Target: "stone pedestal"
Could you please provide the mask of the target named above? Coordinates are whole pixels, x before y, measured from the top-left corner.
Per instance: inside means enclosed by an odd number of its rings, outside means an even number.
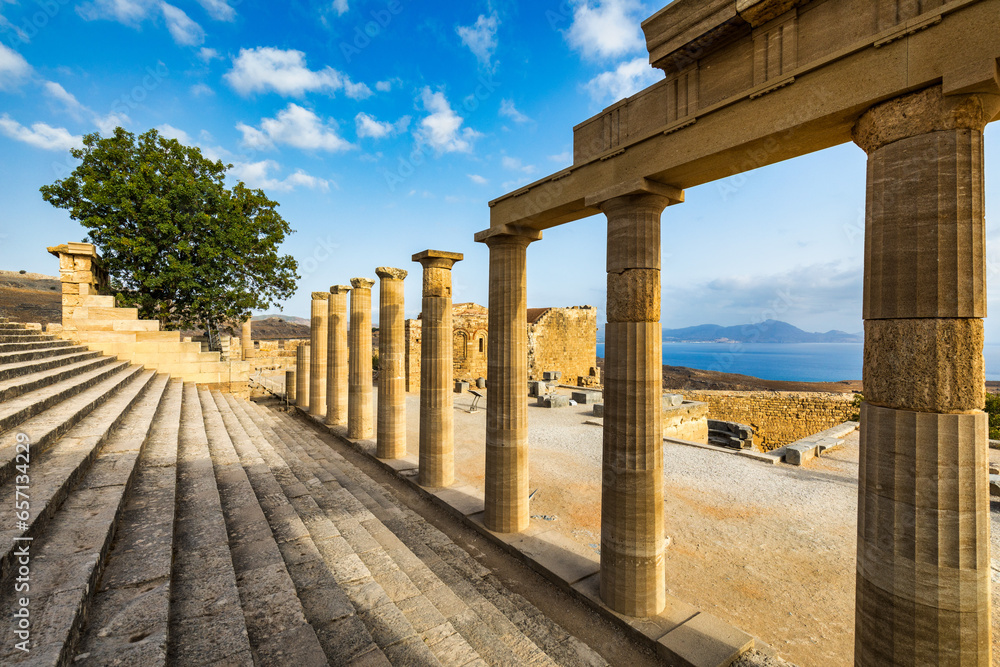
[[[987,419],[984,412],[983,318],[986,314],[983,154],[982,129],[1000,108],[997,96],[977,95],[945,97],[938,86],[881,104],[865,113],[854,127],[854,139],[868,154],[864,295],[865,345],[859,489],[855,664],[861,666],[948,665],[990,665],[990,587]]]
[[[249,318],[242,322],[241,331],[241,352],[243,360],[247,360],[253,357],[255,349],[252,338],[252,322]]]
[[[528,469],[528,423],[527,416],[528,382],[527,301],[526,248],[532,241],[540,239],[541,232],[529,230],[519,233],[513,230],[502,229],[478,234],[476,240],[486,243],[490,250],[489,277],[489,295],[488,382],[486,428],[485,497],[484,525],[490,530],[503,533],[517,532],[527,528],[530,520]]]
[[[405,270],[387,267],[378,267],[376,273],[380,280],[379,352],[377,457],[385,459],[403,458],[407,455],[406,436],[405,347],[404,330],[404,280],[409,273]]]
[[[303,408],[308,409],[309,405],[310,385],[310,347],[307,343],[306,345],[299,345],[296,349],[296,405]]]
[[[657,615],[666,604],[664,557],[665,544],[661,398],[662,366],[660,315],[660,213],[673,200],[660,194],[640,193],[618,196],[599,203],[608,220],[607,270],[608,274],[602,489],[601,594],[603,601],[618,613],[641,617]]]
[[[371,289],[375,281],[365,278],[355,278],[350,281],[353,288],[350,297],[348,427],[348,437],[356,440],[370,438],[373,434],[372,377],[372,338]]]
[[[429,487],[446,487],[454,482],[454,424],[451,382],[453,375],[452,314],[452,284],[451,269],[456,262],[463,259],[463,254],[429,250],[414,255],[412,259],[423,266],[422,327],[419,451],[419,484]]]
[[[289,404],[294,404],[296,399],[296,371],[292,370],[287,370],[285,373],[285,395],[286,399]]]
[[[321,418],[325,416],[327,408],[326,386],[327,380],[329,299],[331,294],[327,292],[313,292],[311,306],[310,400],[309,405],[309,411],[311,415]]]
[[[348,321],[348,294],[351,290],[350,286],[336,285],[330,288],[328,332],[327,397],[327,408],[326,423],[330,425],[342,425],[348,422],[349,386]]]

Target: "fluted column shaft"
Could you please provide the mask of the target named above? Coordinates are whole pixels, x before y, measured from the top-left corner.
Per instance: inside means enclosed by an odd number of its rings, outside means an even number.
[[[285,370],[285,395],[286,399],[289,404],[295,404],[297,392],[297,387],[296,370]]]
[[[374,281],[366,278],[355,278],[350,281],[353,288],[350,297],[349,365],[348,437],[354,439],[369,439],[373,434],[372,377],[372,340],[371,291]]]
[[[409,272],[399,269],[380,266],[376,271],[380,281],[378,413],[377,443],[376,456],[384,459],[404,458],[407,454],[406,439],[405,344],[404,329],[404,280]]]
[[[489,272],[489,304],[488,327],[485,504],[484,524],[490,530],[506,533],[522,531],[529,526],[529,502],[527,392],[528,381],[527,358],[527,301],[526,247],[533,239],[522,235],[502,234],[489,237],[484,241],[490,249]]]
[[[309,409],[310,379],[310,346],[307,344],[296,347],[296,405],[305,409]]]
[[[665,544],[661,398],[662,390],[662,361],[660,321],[660,215],[669,200],[656,194],[637,194],[613,198],[600,205],[608,220],[608,270],[602,498],[601,595],[604,602],[617,612],[632,616],[648,616],[658,614],[665,606],[664,548]]]
[[[429,487],[446,487],[454,482],[454,425],[452,392],[449,386],[453,378],[452,313],[452,265],[463,258],[461,254],[428,250],[413,256],[423,267],[421,369],[419,450],[419,484]]]
[[[944,96],[937,86],[887,102],[866,112],[854,127],[854,139],[868,154],[864,297],[865,341],[858,519],[855,665],[868,666],[941,664],[986,666],[991,663],[990,620],[989,504],[987,470],[987,419],[984,412],[983,318],[986,314],[983,154],[982,129],[1000,107],[997,96]]]
[[[348,420],[349,371],[348,358],[348,296],[351,286],[336,285],[330,287],[328,334],[327,397],[327,408],[326,423],[330,425],[344,425]]]
[[[241,349],[242,359],[246,360],[251,358],[254,347],[252,339],[252,322],[249,318],[242,322],[241,331]]]
[[[328,301],[330,296],[329,292],[313,292],[311,306],[310,398],[309,411],[312,416],[321,418],[325,416],[327,407],[326,390],[327,377],[328,345],[328,316],[329,306]]]

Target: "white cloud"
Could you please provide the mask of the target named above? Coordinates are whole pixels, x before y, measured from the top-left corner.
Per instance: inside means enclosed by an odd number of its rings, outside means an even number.
[[[70,93],[60,84],[52,81],[46,81],[43,85],[46,94],[63,105],[71,114],[78,116],[81,112],[86,110],[84,106]]]
[[[659,80],[663,74],[650,66],[646,58],[641,57],[630,61],[623,62],[614,70],[605,72],[600,74],[585,85],[593,100],[600,102],[618,100],[632,95]]]
[[[565,152],[555,155],[548,156],[548,159],[553,162],[564,164],[568,163],[572,163],[573,159],[573,154],[569,151],[565,151]]]
[[[534,165],[524,165],[520,159],[508,156],[504,156],[501,161],[503,167],[509,170],[518,171],[528,174],[534,173],[537,169]]]
[[[206,96],[210,96],[215,94],[211,87],[204,83],[199,83],[191,86],[190,90],[191,94],[197,97]]]
[[[378,139],[405,131],[409,125],[411,119],[408,115],[401,118],[395,123],[391,123],[386,121],[379,121],[374,117],[368,114],[362,112],[355,117],[357,137],[370,137]]]
[[[271,176],[270,173],[281,169],[280,165],[271,159],[258,162],[235,164],[229,173],[250,187],[268,190],[288,192],[300,187],[316,190],[328,191],[331,184],[330,181],[313,176],[300,169],[285,178],[280,180]]]
[[[168,124],[164,124],[156,128],[162,136],[168,139],[175,139],[182,144],[189,146],[193,144],[190,136],[184,131]]]
[[[645,49],[640,26],[644,6],[638,0],[593,0],[576,0],[573,12],[573,21],[566,34],[566,38],[572,47],[580,51],[588,59],[602,59],[621,56]]]
[[[92,2],[84,3],[76,7],[76,11],[83,19],[88,21],[102,19],[114,20],[127,25],[135,27],[148,16],[154,4],[154,0],[95,0]]]
[[[338,135],[336,126],[331,123],[325,124],[322,119],[312,111],[290,102],[287,108],[283,110],[274,118],[263,118],[259,129],[242,123],[237,124],[237,129],[243,133],[243,143],[250,148],[269,148],[279,144],[287,145],[306,150],[322,150],[334,152],[345,151],[353,148],[351,144]]]
[[[23,29],[15,25],[2,14],[4,4],[17,4],[19,0],[0,0],[0,26],[15,33],[17,39],[24,43],[28,43],[30,38]]]
[[[67,151],[72,148],[82,147],[82,136],[72,134],[64,128],[56,128],[41,122],[32,124],[30,129],[11,119],[7,113],[0,115],[0,132],[8,137],[35,147],[47,150]]]
[[[392,88],[392,81],[380,81],[376,83],[376,89],[380,92],[390,92]]]
[[[304,53],[296,50],[285,50],[269,47],[258,47],[253,49],[241,49],[239,54],[234,60],[232,69],[224,77],[233,89],[244,96],[254,93],[272,91],[285,96],[301,97],[307,92],[333,92],[344,90],[346,95],[354,99],[365,99],[373,93],[365,84],[355,84],[345,75],[329,67],[316,71],[308,69]]]
[[[181,9],[162,1],[160,7],[170,33],[176,43],[183,46],[198,46],[204,42],[205,38],[204,30]]]
[[[0,43],[0,90],[6,90],[14,87],[30,73],[32,69],[24,57],[12,49]]]
[[[125,113],[113,112],[103,116],[79,102],[75,96],[58,83],[51,81],[45,81],[42,85],[46,95],[61,103],[70,114],[78,120],[87,116],[100,132],[104,135],[110,135],[116,127],[124,125],[131,121]]]
[[[415,133],[417,140],[434,148],[438,153],[459,152],[467,152],[471,150],[472,142],[481,135],[471,128],[461,128],[465,120],[453,111],[443,92],[432,92],[428,86],[421,91],[421,97],[424,109],[431,114],[423,119]]]
[[[479,185],[485,185],[489,183],[488,179],[476,174],[467,174],[468,178],[473,182]]]
[[[129,116],[116,112],[112,112],[105,116],[97,116],[95,113],[94,122],[101,134],[105,136],[111,135],[117,127],[124,126],[130,122]]]
[[[338,15],[342,15],[346,13],[349,9],[348,0],[334,0],[332,6],[333,10],[337,12]]]
[[[501,100],[499,115],[507,117],[518,123],[525,123],[530,122],[531,119],[519,111],[512,100],[508,99]]]
[[[197,54],[199,59],[206,63],[208,63],[216,59],[220,59],[221,56],[217,50],[213,48],[202,47]]]
[[[199,3],[214,20],[230,22],[235,20],[236,16],[235,10],[224,0],[198,0]]]
[[[499,23],[498,15],[494,11],[490,16],[480,15],[473,26],[458,26],[456,30],[463,44],[469,48],[476,57],[482,67],[492,71],[495,67],[491,60],[497,47],[496,35]]]

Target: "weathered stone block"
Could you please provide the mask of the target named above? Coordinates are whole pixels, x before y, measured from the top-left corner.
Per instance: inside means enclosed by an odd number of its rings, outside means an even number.
[[[602,395],[598,392],[583,391],[585,392],[572,392],[571,396],[572,400],[576,401],[578,404],[583,405],[593,404],[600,400]]]
[[[461,394],[466,392],[469,388],[469,383],[464,381],[456,381],[454,384],[454,393]]]

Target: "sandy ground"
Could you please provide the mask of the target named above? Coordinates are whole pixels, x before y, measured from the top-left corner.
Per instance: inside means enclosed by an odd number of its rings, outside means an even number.
[[[664,443],[667,533],[673,541],[667,552],[667,592],[728,621],[772,645],[783,658],[802,666],[853,665],[856,526],[859,440],[857,432],[845,439],[844,446],[802,467],[767,465],[735,455]],[[598,552],[600,539],[600,475],[602,428],[583,423],[592,417],[589,405],[550,410],[532,405],[529,409],[530,488],[537,491],[530,506],[533,517]],[[485,408],[469,415],[472,395],[455,395],[456,473],[459,480],[481,489],[484,485]],[[1000,657],[1000,502],[991,506],[994,654]],[[407,395],[408,450],[412,455],[418,452],[419,394]],[[991,461],[1000,464],[1000,451],[991,450]]]

